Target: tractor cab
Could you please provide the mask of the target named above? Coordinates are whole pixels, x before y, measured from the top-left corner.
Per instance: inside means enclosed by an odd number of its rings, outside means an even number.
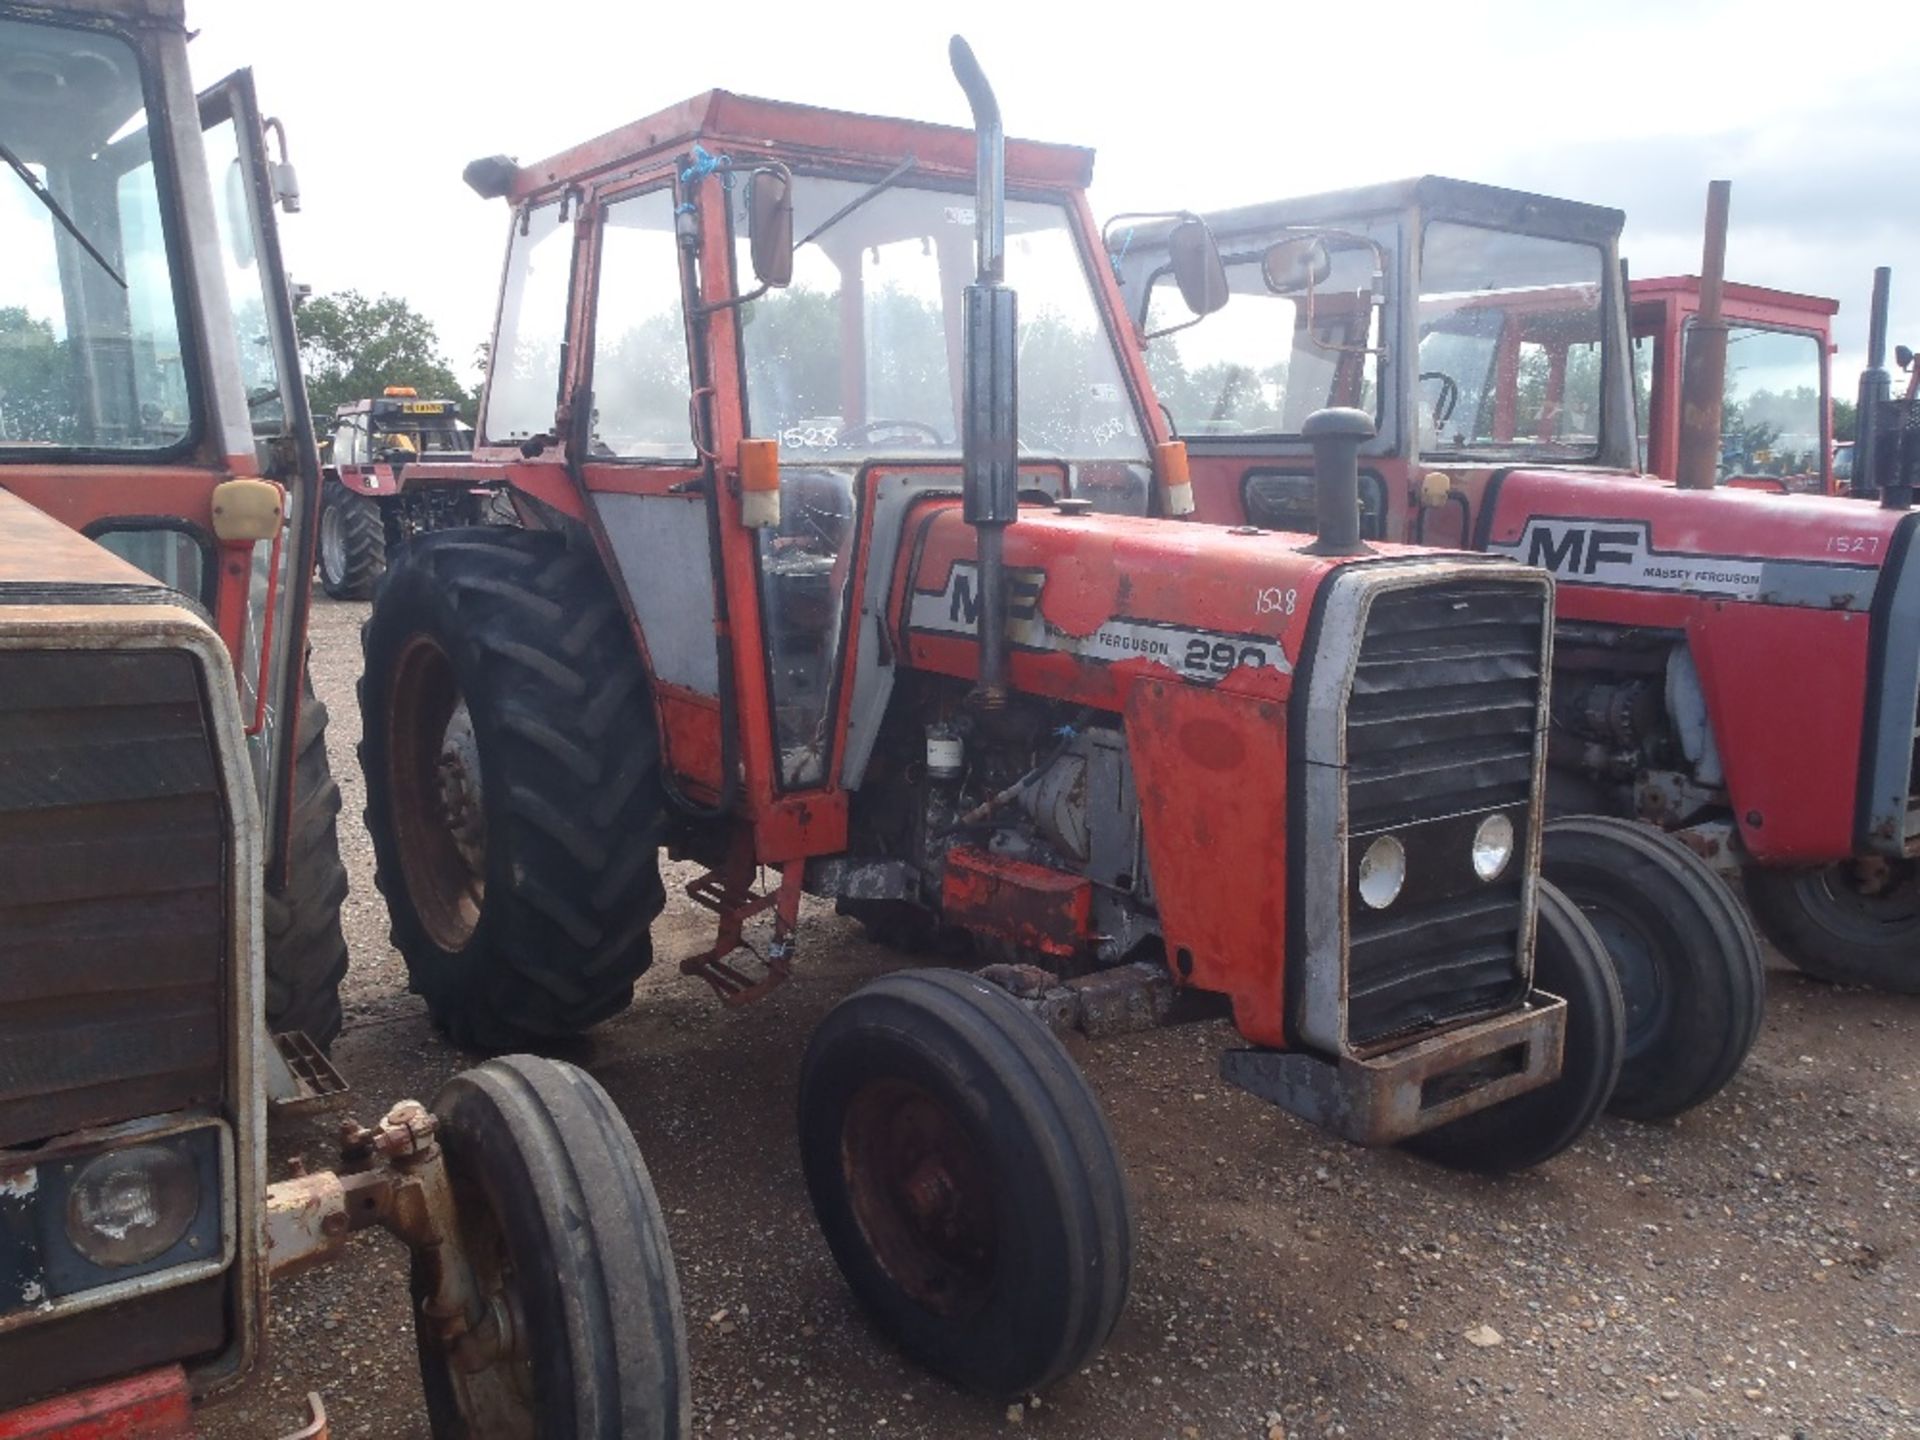
[[[1736,486],[1785,493],[1840,493],[1837,459],[1831,439],[1831,321],[1839,307],[1836,300],[1731,282],[1723,288],[1723,311],[1728,327],[1728,351],[1718,481]],[[1677,476],[1680,441],[1680,385],[1685,350],[1700,310],[1701,283],[1697,275],[1630,280],[1628,292],[1642,468],[1667,479]]]
[[[421,399],[411,386],[386,386],[382,395],[341,404],[332,418],[327,458],[331,465],[403,464],[424,455],[463,456],[471,451],[473,431],[459,416],[459,402],[451,400]]]

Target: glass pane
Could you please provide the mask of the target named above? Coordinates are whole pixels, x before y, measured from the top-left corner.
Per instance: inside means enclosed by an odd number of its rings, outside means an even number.
[[[516,223],[510,248],[505,291],[491,361],[485,428],[489,440],[505,443],[551,432],[556,413],[572,258],[573,229],[559,222],[557,202],[531,210],[525,234]]]
[[[679,249],[674,228],[674,199],[670,190],[658,190],[621,200],[608,207],[601,232],[593,373],[594,453],[626,458],[693,459],[689,407],[690,388]]]
[[[853,532],[853,470],[836,467],[790,466],[782,474],[782,522],[777,531],[760,531],[761,598],[769,651],[780,781],[785,788],[818,784],[823,779],[829,747],[829,703],[838,662],[851,563],[848,544]]]
[[[4,144],[35,179],[31,185],[9,165],[0,164],[0,402],[0,446],[148,451],[173,447],[191,434],[192,421],[179,318],[151,159],[141,78],[134,51],[112,36],[31,22],[0,20],[0,52],[7,62]]]
[[[1188,328],[1150,340],[1146,355],[1157,393],[1182,435],[1297,434],[1307,415],[1327,406],[1350,406],[1378,412],[1376,356],[1360,352],[1379,346],[1373,279],[1378,260],[1372,247],[1352,237],[1322,236],[1332,268],[1311,293],[1275,294],[1267,288],[1262,269],[1263,249],[1230,255],[1226,268],[1233,299],[1224,309]],[[1191,319],[1170,271],[1154,279],[1146,320],[1149,332],[1181,324]]]
[[[103,548],[121,557],[165,584],[201,603],[206,601],[205,574],[205,553],[197,540],[183,531],[167,528],[143,528],[95,532],[92,537]]]
[[[742,308],[740,322],[746,358],[749,423],[753,434],[779,438],[784,453],[810,452],[810,458],[958,454],[962,293],[975,276],[973,207],[968,196],[897,185],[864,203],[796,254],[792,284]],[[1024,455],[1056,459],[1145,461],[1145,442],[1063,207],[1015,200],[1007,212],[1007,283],[1017,291],[1020,322],[1020,443]],[[804,176],[795,180],[795,231],[803,235],[867,189],[865,183]],[[744,185],[736,188],[737,273],[751,274],[747,250]]]
[[[1821,358],[1819,341],[1815,336],[1730,323],[1725,377],[1719,477],[1742,476],[1806,477],[1820,472]],[[1685,343],[1692,344],[1693,328],[1689,323]]]
[[[285,415],[272,342],[268,327],[264,274],[258,260],[255,232],[235,122],[229,117],[203,132],[220,239],[220,252],[234,321],[239,364],[255,434],[273,437],[285,429]]]
[[[1427,225],[1422,242],[1419,358],[1422,452],[1449,459],[1469,454],[1505,459],[1582,459],[1599,454],[1603,251],[1594,246],[1444,222]]]

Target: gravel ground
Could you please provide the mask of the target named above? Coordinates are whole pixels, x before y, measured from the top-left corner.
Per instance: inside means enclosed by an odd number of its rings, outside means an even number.
[[[1745,1070],[1715,1101],[1668,1127],[1608,1121],[1541,1172],[1503,1181],[1474,1180],[1333,1141],[1216,1079],[1226,1028],[1209,1024],[1076,1047],[1113,1123],[1133,1184],[1139,1241],[1132,1295],[1115,1336],[1091,1368],[1022,1406],[1002,1407],[959,1393],[902,1359],[854,1308],[812,1221],[792,1141],[792,1087],[806,1035],[833,1002],[899,960],[827,912],[806,917],[797,978],[752,1009],[728,1013],[673,963],[704,945],[711,920],[677,895],[655,933],[659,961],[631,1010],[565,1053],[601,1078],[632,1122],[669,1215],[690,1329],[697,1435],[712,1437],[1160,1437],[1447,1436],[1878,1437],[1920,1434],[1920,1001],[1817,986],[1775,965],[1764,1032]],[[271,1355],[254,1386],[203,1415],[209,1437],[259,1437],[293,1428],[307,1388],[325,1393],[336,1437],[424,1437],[400,1247],[372,1235],[343,1263],[276,1288]],[[347,800],[341,836],[351,877],[347,1030],[335,1051],[363,1120],[405,1094],[425,1098],[467,1061],[432,1030],[390,945],[363,829],[354,693],[362,606],[318,600],[314,615],[316,683],[332,710],[331,759]],[[327,1162],[331,1120],[280,1126],[273,1144],[276,1173],[294,1153]]]

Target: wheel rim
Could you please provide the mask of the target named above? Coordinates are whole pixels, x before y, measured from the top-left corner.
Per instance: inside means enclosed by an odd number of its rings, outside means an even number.
[[[1831,933],[1854,937],[1872,944],[1882,944],[1920,929],[1920,873],[1912,861],[1859,860],[1833,865],[1807,876],[1798,887],[1815,919]]]
[[[538,1434],[533,1367],[529,1352],[529,1331],[513,1259],[496,1212],[481,1186],[455,1179],[455,1192],[462,1248],[473,1277],[475,1292],[480,1301],[480,1320],[466,1331],[449,1353],[447,1371],[461,1415],[468,1422],[469,1433],[493,1440],[530,1440]]]
[[[941,1317],[959,1318],[979,1310],[991,1291],[996,1254],[993,1197],[988,1168],[955,1114],[926,1090],[900,1079],[869,1082],[852,1098],[842,1127],[842,1166],[852,1208],[872,1257],[893,1283],[918,1304]]]
[[[346,541],[343,521],[339,505],[328,504],[322,507],[320,524],[319,547],[322,573],[330,583],[340,583],[344,577],[346,568]]]
[[[1676,1000],[1659,957],[1660,946],[1637,921],[1605,904],[1581,896],[1579,906],[1605,946],[1621,989],[1626,1019],[1624,1046],[1627,1058],[1635,1058],[1660,1035],[1670,1018]]]
[[[459,951],[470,941],[479,922],[485,891],[486,837],[480,762],[470,715],[447,655],[433,638],[418,634],[409,639],[396,664],[389,708],[390,772],[394,826],[408,895],[419,918],[434,943],[447,952]]]

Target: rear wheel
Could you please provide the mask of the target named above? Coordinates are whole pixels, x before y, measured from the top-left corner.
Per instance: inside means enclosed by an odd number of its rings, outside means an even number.
[[[1750,865],[1743,875],[1751,909],[1763,932],[1798,969],[1830,983],[1865,986],[1905,994],[1920,994],[1920,865],[1908,860],[1859,859],[1814,870],[1786,870]]]
[[[330,478],[324,483],[318,546],[318,567],[323,590],[334,599],[369,599],[386,567],[386,543],[384,519],[376,501],[349,490],[337,480]]]
[[[802,1068],[799,1104],[801,1154],[807,1185],[826,1240],[855,1294],[886,1333],[923,1364],[965,1386],[1003,1397],[1023,1394],[1079,1369],[1107,1338],[1127,1296],[1131,1258],[1131,1206],[1114,1144],[1095,1097],[1058,1040],[1013,998],[979,978],[947,969],[898,972],[865,986],[835,1008],[812,1036]]]
[[[626,1008],[634,980],[651,962],[650,924],[665,904],[656,857],[663,817],[653,717],[632,636],[595,557],[572,549],[557,535],[490,527],[438,532],[409,545],[387,578],[363,631],[362,746],[376,883],[388,901],[394,943],[434,1018],[459,1044],[497,1050],[575,1034]]]
[[[338,786],[332,779],[325,740],[329,712],[314,692],[310,673],[303,671],[292,811],[289,819],[287,884],[279,889],[268,888],[264,903],[266,1019],[270,1032],[302,1031],[323,1050],[329,1049],[343,1025],[339,989],[348,967],[348,951],[341,928],[341,907],[348,890],[348,878],[339,854],[336,818],[342,804]]]
[[[1571,1145],[1604,1111],[1619,1076],[1624,1052],[1625,1015],[1619,985],[1604,945],[1578,908],[1550,882],[1540,881],[1535,954],[1535,986],[1568,1002],[1563,1065],[1560,1076],[1547,1084],[1403,1142],[1403,1149],[1456,1169],[1505,1174],[1540,1164]]]
[[[632,1133],[603,1089],[576,1066],[518,1054],[455,1075],[433,1105],[455,1205],[461,1250],[472,1269],[486,1311],[459,1355],[435,1336],[420,1303],[433,1292],[426,1267],[416,1255],[412,1277],[417,1342],[430,1427],[437,1440],[599,1440],[603,1437],[679,1440],[689,1434],[691,1418],[684,1323],[675,1270],[659,1203]]]
[[[1669,1119],[1707,1100],[1733,1078],[1758,1036],[1764,1011],[1765,978],[1757,937],[1731,890],[1698,856],[1673,837],[1632,822],[1605,816],[1575,816],[1550,821],[1544,836],[1542,873],[1579,907],[1605,944],[1620,983],[1627,1021],[1624,1066],[1609,1107],[1613,1114],[1644,1121]]]

